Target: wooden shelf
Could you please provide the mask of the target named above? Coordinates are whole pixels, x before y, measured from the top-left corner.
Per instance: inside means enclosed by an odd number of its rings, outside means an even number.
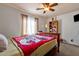
[[[54,21],[49,22],[49,32],[58,33],[58,21],[56,20],[52,20]]]

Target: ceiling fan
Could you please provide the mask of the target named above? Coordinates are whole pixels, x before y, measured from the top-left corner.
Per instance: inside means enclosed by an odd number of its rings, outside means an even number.
[[[42,3],[43,7],[41,8],[36,8],[36,10],[44,10],[43,13],[43,14],[47,12],[45,11],[55,11],[55,9],[53,9],[53,7],[58,5],[58,3],[52,3],[54,4],[46,3]]]

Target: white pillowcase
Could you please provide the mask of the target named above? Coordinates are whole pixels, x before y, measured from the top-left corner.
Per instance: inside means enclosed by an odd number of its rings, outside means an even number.
[[[8,40],[4,35],[0,34],[0,52],[1,52],[7,49],[8,45]]]

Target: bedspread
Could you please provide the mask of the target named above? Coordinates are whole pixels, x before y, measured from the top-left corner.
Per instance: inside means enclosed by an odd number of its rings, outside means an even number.
[[[21,40],[25,40],[25,38],[20,40],[19,43],[16,44],[21,48],[25,56],[31,55],[32,52],[35,51],[37,48],[44,44],[44,43],[49,42],[49,41],[54,40],[55,37],[41,36],[40,35],[32,36],[33,38],[31,39],[31,36],[29,40],[28,39],[26,39],[27,40],[26,43],[31,43],[31,44],[22,44]],[[40,40],[38,42],[36,40]],[[26,37],[27,38],[27,37]],[[35,37],[35,38],[34,37]]]

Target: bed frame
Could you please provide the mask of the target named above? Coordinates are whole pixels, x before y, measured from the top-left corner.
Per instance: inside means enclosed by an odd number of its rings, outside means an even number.
[[[60,43],[60,33],[55,33],[49,32],[45,32],[45,34],[54,35],[56,36],[57,40],[57,50],[59,53],[60,49],[59,51]]]
[[[60,48],[60,33],[57,33],[47,32],[44,34],[50,34],[48,35],[52,34],[50,35],[55,35],[57,39],[57,46],[53,47],[45,56],[53,56],[57,55],[58,52],[59,54]]]

